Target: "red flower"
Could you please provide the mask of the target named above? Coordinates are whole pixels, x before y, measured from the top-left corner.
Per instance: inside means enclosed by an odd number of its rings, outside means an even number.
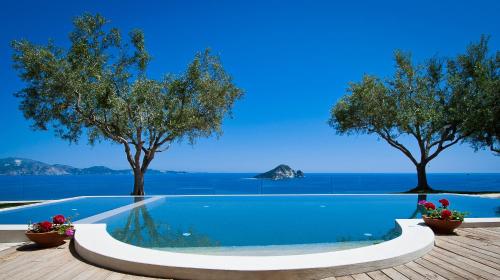
[[[442,204],[443,208],[445,208],[449,206],[449,201],[446,199],[441,199],[438,201]]]
[[[46,232],[50,231],[52,227],[52,223],[51,223],[47,221],[43,221],[43,222],[38,223],[38,225],[40,229],[41,232]]]
[[[452,212],[450,210],[444,209],[445,210],[441,211],[441,217],[442,219],[446,219],[446,220],[450,218],[452,216]]]
[[[57,215],[53,217],[53,223],[56,224],[64,224],[64,223],[66,220],[64,216],[62,215]]]
[[[435,209],[436,209],[435,205],[431,202],[426,202],[424,205],[425,208],[429,210],[430,209],[434,210]]]

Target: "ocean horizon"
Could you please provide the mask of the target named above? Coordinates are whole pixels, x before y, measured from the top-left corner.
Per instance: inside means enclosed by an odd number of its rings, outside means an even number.
[[[266,194],[342,194],[351,193],[356,194],[365,193],[369,194],[378,193],[401,193],[413,188],[417,183],[417,176],[413,173],[307,173],[304,178],[278,180],[260,179],[252,178],[258,173],[216,173],[194,172],[182,174],[146,174],[145,181],[145,187],[146,195],[207,195]],[[94,195],[129,195],[133,186],[133,175],[64,175],[62,176],[0,176],[0,200],[6,201],[15,200],[34,200],[57,199],[77,196]],[[500,173],[429,173],[428,178],[430,186],[435,189],[453,191],[500,192]]]

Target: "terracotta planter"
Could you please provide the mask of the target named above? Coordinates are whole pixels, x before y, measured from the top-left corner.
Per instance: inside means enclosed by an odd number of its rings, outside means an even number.
[[[422,217],[426,225],[430,227],[435,233],[446,234],[451,234],[457,228],[462,224],[462,221],[454,220],[446,220],[436,219],[430,218],[424,215],[423,217]]]
[[[67,237],[66,235],[62,235],[55,231],[50,231],[52,232],[39,233],[27,232],[25,233],[28,238],[35,243],[41,247],[53,247],[58,246],[65,243],[64,239],[68,238]]]

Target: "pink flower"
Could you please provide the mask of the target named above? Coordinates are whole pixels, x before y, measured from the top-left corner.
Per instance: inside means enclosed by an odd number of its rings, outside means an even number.
[[[70,228],[65,231],[66,236],[73,236],[74,234],[74,229]]]
[[[428,201],[424,200],[420,200],[419,202],[418,200],[418,205],[423,205]]]

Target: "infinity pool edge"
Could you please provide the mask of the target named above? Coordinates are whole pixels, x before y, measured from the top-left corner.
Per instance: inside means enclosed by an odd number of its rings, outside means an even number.
[[[156,277],[167,277],[185,279],[315,279],[370,271],[390,267],[408,262],[422,256],[431,250],[434,245],[434,233],[422,223],[421,219],[397,219],[395,224],[401,228],[401,235],[394,239],[374,245],[338,251],[298,255],[274,256],[225,256],[203,255],[170,252],[138,247],[118,241],[107,232],[105,224],[78,224],[74,241],[76,251],[81,257],[90,262],[100,266],[124,272]]]

